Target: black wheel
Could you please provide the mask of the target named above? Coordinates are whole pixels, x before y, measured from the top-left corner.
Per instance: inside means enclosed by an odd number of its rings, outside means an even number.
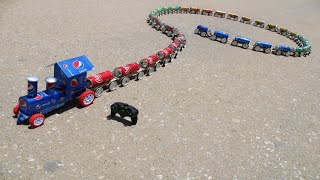
[[[131,119],[132,125],[136,125],[137,123],[138,117],[136,115],[135,117],[131,117]]]

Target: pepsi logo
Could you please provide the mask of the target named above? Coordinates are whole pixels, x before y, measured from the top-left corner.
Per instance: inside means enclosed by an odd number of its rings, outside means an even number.
[[[42,95],[38,94],[37,95],[34,99],[38,100],[42,99]]]
[[[63,64],[63,67],[67,69],[68,68],[67,64]]]
[[[72,63],[72,64],[74,68],[79,69],[83,69],[84,68],[84,64],[80,61],[77,60]]]
[[[75,78],[71,80],[71,85],[72,87],[76,87],[78,84],[78,80],[79,79]]]
[[[53,87],[54,89],[55,84],[56,83],[47,83],[48,88],[52,89]]]
[[[32,91],[31,92],[34,90],[34,86],[32,84],[28,83],[28,91]]]
[[[19,106],[26,107],[26,102],[22,99],[20,99],[19,102]]]

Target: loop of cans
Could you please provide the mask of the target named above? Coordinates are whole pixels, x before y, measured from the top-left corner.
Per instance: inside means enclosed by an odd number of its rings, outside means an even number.
[[[294,32],[288,30],[287,28],[279,27],[273,24],[268,24],[260,20],[252,20],[252,18],[244,16],[240,17],[236,14],[231,13],[227,14],[228,13],[222,11],[209,9],[201,9],[197,7],[168,6],[166,7],[162,7],[151,11],[147,20],[147,22],[151,22],[152,27],[158,30],[164,31],[165,23],[157,18],[163,15],[174,13],[193,14],[198,14],[217,17],[222,18],[226,18],[230,20],[237,21],[247,24],[251,24],[256,27],[263,28],[287,37],[294,41],[299,46],[295,47],[292,47],[280,45],[275,46],[272,50],[275,54],[280,55],[300,57],[303,56],[305,57],[311,54],[311,46],[306,38]],[[253,45],[253,50],[258,51],[262,50],[267,53],[270,53],[272,45],[270,43],[258,41]],[[234,45],[240,43],[242,47],[246,48],[248,43],[247,38],[237,37],[232,41]],[[216,36],[217,39],[224,42],[227,34],[222,32],[218,33],[217,34],[222,36]],[[171,36],[171,31],[168,31],[168,36]],[[211,32],[211,34],[215,34]]]

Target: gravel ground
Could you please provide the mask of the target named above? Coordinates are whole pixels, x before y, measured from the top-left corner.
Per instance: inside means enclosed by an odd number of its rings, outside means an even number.
[[[68,1],[22,0],[0,1],[0,72],[4,81],[0,82],[1,99],[0,106],[0,179],[203,179],[320,179],[320,173],[320,127],[320,93],[319,12],[320,4],[318,0],[271,0],[266,2],[249,0],[190,1],[166,0],[160,2],[154,1],[133,0],[129,1],[73,0]],[[33,74],[41,77],[39,84],[40,91],[45,88],[44,78],[53,73],[53,67],[46,66],[58,61],[81,55],[87,55],[96,68],[90,74],[113,69],[120,65],[139,60],[168,45],[171,39],[149,27],[145,21],[149,11],[160,6],[176,4],[186,6],[197,6],[203,8],[213,8],[271,22],[295,31],[307,37],[313,48],[311,56],[305,58],[281,57],[255,52],[212,41],[193,34],[196,25],[200,24],[208,26],[215,30],[224,30],[233,36],[241,35],[252,39],[293,46],[293,42],[282,36],[259,28],[228,20],[202,16],[181,14],[164,16],[163,20],[185,31],[189,46],[180,54],[178,59],[166,67],[139,82],[131,81],[128,86],[109,93],[105,93],[90,106],[83,109],[71,106],[57,110],[48,117],[44,125],[36,129],[29,129],[27,125],[16,125],[16,119],[12,117],[12,109],[17,102],[18,97],[26,94],[26,75]],[[129,103],[140,110],[137,126],[128,126],[124,123],[105,118],[110,114],[110,105],[117,101]]]

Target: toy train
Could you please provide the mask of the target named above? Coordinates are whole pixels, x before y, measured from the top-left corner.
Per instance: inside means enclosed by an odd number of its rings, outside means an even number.
[[[113,72],[109,71],[106,71],[87,77],[87,72],[95,68],[94,67],[86,56],[81,56],[65,60],[55,63],[54,68],[54,77],[46,77],[46,90],[38,92],[38,82],[39,78],[35,76],[31,76],[27,78],[28,84],[28,95],[19,97],[18,104],[14,107],[13,112],[17,117],[17,124],[20,124],[28,119],[30,124],[33,128],[41,126],[45,120],[45,114],[61,107],[73,100],[77,100],[80,105],[84,107],[91,105],[97,97],[101,96],[104,90],[114,91],[118,85],[123,86],[127,86],[129,81],[133,78],[139,80],[143,78],[145,74],[150,75],[155,71],[157,71],[161,65],[164,66],[174,58],[176,58],[178,51],[182,51],[182,48],[185,47],[185,37],[180,33],[169,46],[159,51],[155,54],[141,60],[139,63],[135,62],[130,63],[124,66],[117,67]]]
[[[311,47],[308,42],[304,37],[298,35],[299,39],[299,40],[296,41],[303,47],[296,48],[280,45],[275,46],[272,50],[272,44],[266,42],[258,41],[254,44],[252,49],[255,51],[260,52],[264,52],[268,54],[271,52],[276,55],[293,56],[309,55],[311,51]],[[223,43],[227,43],[230,35],[224,32],[218,31],[214,31],[214,33],[212,33],[210,28],[207,27],[202,25],[198,25],[194,32],[196,33],[194,34],[199,34],[203,37],[207,37],[212,40],[218,40]],[[247,49],[249,48],[249,45],[251,41],[250,39],[239,36],[237,36],[232,40],[231,44],[232,46],[236,46],[241,45],[242,48]]]

